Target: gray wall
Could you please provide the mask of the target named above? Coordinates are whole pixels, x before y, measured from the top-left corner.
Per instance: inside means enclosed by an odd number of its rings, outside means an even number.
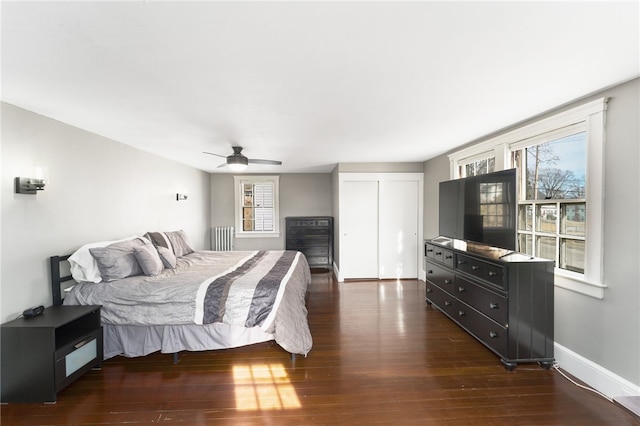
[[[640,159],[640,78],[583,99],[537,118],[542,118],[600,97],[610,97],[606,116],[605,147],[604,241],[604,283],[607,287],[603,301],[560,288],[555,289],[555,339],[557,343],[590,360],[636,385],[640,385],[640,266],[640,221],[637,216],[640,211],[640,175],[638,166]],[[436,207],[433,202],[437,194],[436,181],[449,179],[448,157],[444,155],[425,162],[425,235],[437,235],[437,214],[432,213]]]
[[[241,250],[285,249],[285,216],[332,216],[331,174],[325,174],[281,174],[279,181],[279,199],[280,228],[281,234],[279,238],[235,238],[234,249]],[[234,179],[232,174],[210,174],[211,186],[211,226],[234,226]]]
[[[1,246],[0,320],[4,322],[14,318],[26,308],[35,305],[52,305],[48,265],[48,256],[66,254],[89,242],[117,239],[130,235],[142,235],[147,231],[184,229],[198,249],[209,248],[208,232],[210,199],[209,174],[158,156],[153,155],[19,108],[3,103],[1,107],[2,125]],[[33,177],[36,164],[46,165],[50,179],[44,191],[34,195],[15,194],[13,184],[14,176]],[[186,191],[189,200],[176,202],[176,193]]]

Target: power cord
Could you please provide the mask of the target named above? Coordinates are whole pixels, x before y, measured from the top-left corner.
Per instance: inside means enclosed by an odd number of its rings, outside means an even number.
[[[613,399],[612,399],[600,392],[592,388],[583,385],[578,383],[571,378],[560,369],[559,364],[558,362],[554,362],[552,366],[552,368],[556,370],[559,374],[572,383],[578,387],[583,389],[594,393],[598,395],[612,403],[614,402]]]

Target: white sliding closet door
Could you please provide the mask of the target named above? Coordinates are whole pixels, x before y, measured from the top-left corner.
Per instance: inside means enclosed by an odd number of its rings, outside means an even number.
[[[340,226],[340,273],[345,278],[377,278],[378,274],[378,181],[344,181],[340,198],[341,221]]]
[[[418,250],[420,246],[418,243],[419,223],[418,211],[419,185],[417,181],[379,181],[379,226],[378,230],[379,236],[379,278],[386,279],[418,278]]]

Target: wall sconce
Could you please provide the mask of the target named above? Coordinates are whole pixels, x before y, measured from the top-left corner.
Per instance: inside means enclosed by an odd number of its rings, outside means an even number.
[[[179,201],[183,200],[187,200],[188,196],[189,195],[185,194],[177,193],[176,196],[176,200]]]
[[[45,179],[26,178],[20,177],[15,177],[14,181],[15,183],[15,193],[22,194],[36,194],[40,190],[44,190],[45,184]]]

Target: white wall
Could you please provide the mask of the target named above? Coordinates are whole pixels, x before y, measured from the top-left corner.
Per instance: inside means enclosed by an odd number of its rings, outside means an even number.
[[[48,256],[68,254],[87,242],[115,239],[130,235],[142,235],[147,231],[184,229],[198,249],[209,249],[209,213],[210,203],[209,174],[161,157],[156,156],[2,102],[1,107],[2,126],[1,151],[2,158],[1,217],[0,322],[17,317],[27,307],[42,304],[46,306],[52,303],[49,276]],[[15,194],[13,181],[15,176],[34,177],[34,168],[39,163],[48,168],[49,181],[44,190],[35,195]],[[176,193],[187,191],[189,200],[176,202]]]

